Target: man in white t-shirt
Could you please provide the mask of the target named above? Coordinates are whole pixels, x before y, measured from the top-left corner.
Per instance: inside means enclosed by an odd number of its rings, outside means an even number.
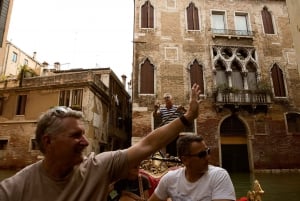
[[[215,166],[209,165],[210,150],[205,143],[201,136],[193,135],[187,135],[179,138],[177,142],[177,149],[178,155],[184,165],[184,167],[171,171],[162,177],[154,192],[148,201],[166,201],[169,197],[173,201],[235,201],[236,199],[234,188],[229,175],[225,169]]]
[[[44,159],[26,167],[15,175],[0,182],[0,201],[103,201],[107,199],[109,185],[113,182],[119,179],[125,178],[128,174],[129,169],[139,165],[141,161],[148,157],[154,152],[167,144],[177,136],[184,128],[188,124],[198,117],[199,102],[198,97],[200,90],[198,85],[192,85],[189,107],[188,111],[180,118],[178,118],[168,124],[153,131],[137,143],[127,149],[96,154],[92,153],[85,157],[83,155],[83,151],[89,144],[84,134],[84,127],[82,119],[82,113],[66,107],[56,107],[49,110],[41,116],[37,124],[36,133],[36,139],[40,149],[44,155]]]

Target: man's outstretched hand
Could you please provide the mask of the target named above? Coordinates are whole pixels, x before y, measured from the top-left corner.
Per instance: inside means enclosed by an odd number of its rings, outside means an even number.
[[[185,117],[191,122],[196,118],[198,117],[199,107],[200,99],[199,101],[199,96],[201,91],[199,85],[195,84],[194,83],[191,89],[191,92],[189,104],[189,107]]]

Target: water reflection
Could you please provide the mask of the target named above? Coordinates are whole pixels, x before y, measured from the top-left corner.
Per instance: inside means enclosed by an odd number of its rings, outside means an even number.
[[[241,197],[246,196],[248,190],[252,189],[252,183],[256,178],[260,183],[262,188],[265,192],[261,199],[264,201],[300,201],[300,174],[298,173],[257,173],[253,174],[241,173],[233,173],[230,174],[236,190],[237,198]]]

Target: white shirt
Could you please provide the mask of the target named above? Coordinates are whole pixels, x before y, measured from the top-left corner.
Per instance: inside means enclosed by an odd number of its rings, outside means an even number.
[[[164,200],[168,198],[168,197],[172,198],[172,201],[211,201],[217,199],[221,199],[236,200],[235,192],[234,187],[231,180],[229,175],[225,169],[215,166],[209,165],[208,170],[204,175],[195,182],[190,182],[186,179],[185,174],[185,168],[180,168],[174,171],[170,171],[165,175],[163,176],[154,192],[156,196],[160,199]]]

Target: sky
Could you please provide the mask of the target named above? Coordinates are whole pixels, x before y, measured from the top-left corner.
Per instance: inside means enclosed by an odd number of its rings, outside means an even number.
[[[36,59],[42,64],[45,60],[50,66],[59,61],[62,70],[78,68],[103,68],[110,67],[120,79],[123,74],[127,76],[127,80],[131,79],[133,47],[133,21],[134,11],[133,0],[52,0],[14,0],[8,35],[7,39],[30,56],[36,51]]]

